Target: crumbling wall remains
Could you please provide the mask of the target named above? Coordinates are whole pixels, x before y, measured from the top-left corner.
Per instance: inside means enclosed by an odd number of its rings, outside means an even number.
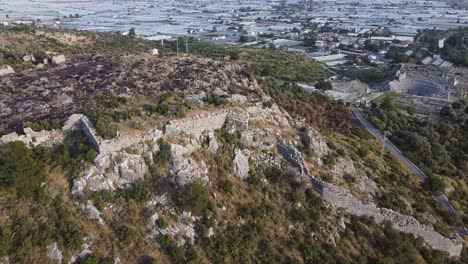
[[[459,257],[463,246],[459,241],[449,239],[444,237],[434,230],[432,226],[420,224],[414,217],[402,214],[386,208],[379,208],[373,203],[365,203],[353,196],[349,190],[332,184],[320,181],[311,176],[310,177],[314,186],[321,194],[325,201],[337,208],[342,208],[349,213],[354,215],[374,218],[377,223],[382,224],[389,222],[399,231],[421,237],[424,241],[435,249],[447,252],[451,256]],[[287,143],[283,138],[277,135],[277,149],[283,157],[287,161],[302,174],[310,175],[305,163],[303,156],[291,143]]]
[[[80,128],[87,137],[91,144],[94,146],[98,153],[101,153],[100,141],[101,141],[99,137],[98,138],[97,133],[94,127],[86,116],[82,116],[84,117],[80,118],[79,123]]]
[[[398,230],[402,232],[412,234],[416,236],[421,237],[424,241],[435,249],[448,252],[450,256],[460,256],[463,245],[457,241],[446,238],[435,231],[431,226],[420,224],[414,217],[402,214],[389,209],[376,207],[376,205],[372,203],[364,203],[352,195],[349,190],[344,188],[327,183],[322,183],[321,193],[323,198],[332,205],[337,208],[342,208],[351,214],[359,216],[373,217],[377,223],[382,224],[389,222]]]
[[[304,174],[309,174],[309,171],[305,163],[304,159],[302,155],[293,145],[286,142],[279,136],[277,138],[277,148],[280,153],[283,157],[286,160],[295,168],[298,170],[301,175]]]
[[[220,111],[222,112],[211,113],[203,115],[198,115],[194,116],[190,119],[177,120],[169,121],[165,126],[164,132],[165,136],[175,136],[181,133],[184,133],[195,136],[197,139],[205,131],[216,130],[222,128],[226,121],[229,111]]]
[[[63,139],[63,135],[61,131],[55,130],[48,131],[44,130],[37,132],[28,127],[29,128],[24,128],[24,135],[19,135],[15,132],[0,137],[0,145],[15,141],[19,141],[24,143],[28,146],[30,145],[37,146],[41,145],[44,146],[49,147],[61,142]]]
[[[140,136],[123,136],[112,139],[99,142],[99,155],[101,156],[110,154],[132,146],[142,142],[150,141],[153,142],[157,142],[161,138],[163,134],[161,130],[153,129],[146,132]]]

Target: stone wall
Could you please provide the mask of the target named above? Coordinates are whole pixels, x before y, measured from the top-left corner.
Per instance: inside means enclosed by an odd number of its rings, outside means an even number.
[[[94,146],[98,153],[102,152],[101,151],[100,144],[100,140],[98,136],[94,127],[88,119],[87,117],[83,116],[79,121],[79,125],[81,130],[82,130],[87,137],[91,144]]]
[[[298,170],[301,175],[304,174],[309,174],[309,171],[305,163],[304,159],[302,155],[292,144],[288,143],[285,142],[282,138],[278,136],[277,139],[277,148],[280,153],[283,157],[286,160],[295,168]]]
[[[177,120],[169,121],[165,126],[164,132],[165,136],[175,136],[181,133],[184,133],[195,136],[197,138],[205,131],[216,130],[222,128],[226,121],[227,117],[231,112],[227,111],[223,111],[219,112],[200,115],[194,116],[190,119]]]
[[[123,136],[112,139],[99,142],[99,155],[101,156],[111,154],[119,151],[126,148],[130,147],[139,143],[149,141],[156,142],[163,136],[163,132],[157,129],[153,129],[146,132],[140,136]]]
[[[457,241],[445,238],[434,230],[431,226],[420,224],[414,217],[401,214],[392,210],[384,208],[378,208],[374,203],[364,203],[352,195],[349,190],[344,188],[327,183],[322,183],[321,194],[326,201],[335,207],[345,209],[348,213],[359,216],[373,217],[377,223],[382,224],[389,222],[393,224],[394,228],[402,232],[412,234],[416,236],[421,237],[424,241],[435,249],[447,252],[453,257],[459,257],[460,256],[463,245]]]
[[[24,135],[19,135],[15,132],[0,137],[0,145],[15,141],[19,141],[24,143],[28,146],[31,145],[36,146],[40,145],[48,147],[52,146],[55,144],[60,143],[63,139],[63,135],[61,131],[55,130],[49,131],[43,130],[38,132],[34,131],[30,128],[24,128]]]
[[[405,215],[386,208],[378,208],[374,203],[365,203],[353,196],[349,190],[338,186],[320,181],[312,176],[310,176],[312,182],[314,186],[321,194],[324,200],[337,208],[341,208],[351,214],[359,216],[373,217],[377,223],[382,224],[389,222],[398,230],[402,232],[412,234],[422,238],[428,244],[435,249],[447,252],[452,257],[459,257],[463,246],[459,241],[452,240],[444,237],[434,230],[432,226],[420,224],[414,217]],[[287,142],[279,136],[277,136],[277,149],[283,157],[287,161],[302,174],[310,175],[302,155],[292,144]]]

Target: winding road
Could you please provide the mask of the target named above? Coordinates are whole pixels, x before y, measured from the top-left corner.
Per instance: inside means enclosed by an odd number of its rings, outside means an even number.
[[[350,108],[353,113],[359,121],[367,130],[370,133],[381,142],[384,142],[386,149],[390,151],[406,168],[414,174],[419,177],[422,182],[426,182],[428,178],[426,174],[413,163],[405,157],[401,151],[392,143],[388,140],[386,140],[385,136],[373,125],[367,120],[358,108],[354,106],[350,106]],[[435,198],[441,205],[445,210],[455,217],[456,221],[455,228],[460,236],[467,236],[468,232],[460,219],[457,215],[456,211],[450,203],[448,199],[445,195],[440,195]]]
[[[405,157],[401,151],[392,143],[388,140],[386,140],[384,135],[374,126],[365,118],[358,108],[351,106],[351,110],[356,117],[365,128],[375,137],[381,142],[384,142],[386,147],[398,160],[404,164],[407,169],[420,178],[421,181],[424,182],[429,178],[423,171],[421,171],[418,167]]]

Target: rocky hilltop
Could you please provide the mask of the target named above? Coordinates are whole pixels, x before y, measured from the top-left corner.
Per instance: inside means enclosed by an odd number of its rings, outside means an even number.
[[[64,118],[74,113],[85,113],[97,107],[96,95],[112,95],[124,97],[130,97],[138,95],[154,96],[166,91],[183,92],[188,95],[197,94],[204,90],[205,96],[222,95],[227,95],[225,90],[228,86],[235,94],[233,100],[246,100],[247,96],[252,97],[256,83],[244,72],[240,66],[235,64],[198,58],[190,58],[178,59],[173,56],[158,57],[130,55],[124,57],[108,56],[69,56],[67,61],[59,65],[43,66],[39,68],[30,70],[26,73],[10,74],[0,79],[0,119],[4,132],[16,128],[25,122],[49,118]]]

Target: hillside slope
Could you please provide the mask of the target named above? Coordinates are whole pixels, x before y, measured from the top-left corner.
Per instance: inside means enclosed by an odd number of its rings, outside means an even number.
[[[208,55],[206,50],[193,48],[196,55],[175,56],[168,47],[161,56],[153,56],[127,46],[136,40],[119,36],[79,33],[93,41],[60,43],[67,60],[63,63],[43,65],[31,62],[12,64],[17,72],[0,77],[0,116],[2,127],[0,153],[0,260],[6,263],[262,263],[378,263],[455,263],[466,260],[466,250],[430,194],[388,154],[380,156],[380,146],[359,125],[345,106],[320,94],[306,94],[295,82],[311,83],[327,76],[320,66],[302,57],[275,51],[214,47]],[[29,29],[2,29],[14,43],[16,34],[25,34],[30,38],[45,37]],[[100,41],[112,41],[125,43],[108,52],[99,50]],[[48,37],[42,45],[45,54],[52,54],[57,46]],[[18,46],[21,56],[34,52],[35,47]],[[156,43],[142,41],[139,46],[155,47]],[[270,67],[275,61],[289,69]],[[52,32],[55,39],[65,32]]]

